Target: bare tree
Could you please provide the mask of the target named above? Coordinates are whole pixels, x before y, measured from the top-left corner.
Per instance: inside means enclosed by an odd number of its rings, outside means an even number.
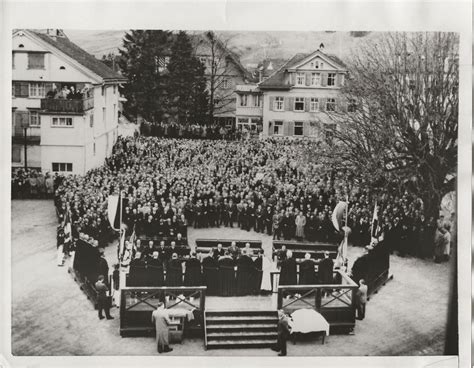
[[[374,41],[367,41],[349,63],[350,76],[343,90],[349,104],[341,112],[331,113],[339,127],[335,134],[336,141],[341,145],[344,158],[360,175],[370,179],[375,186],[400,182],[423,200],[425,216],[437,219],[442,197],[454,189],[457,163],[458,105],[458,35],[451,33],[417,33],[411,34],[389,33]]]
[[[232,60],[233,56],[229,48],[229,39],[223,39],[211,31],[207,31],[204,36],[208,44],[209,59],[208,60],[209,65],[206,71],[208,82],[209,104],[209,117],[212,124],[215,114],[224,114],[233,111],[233,105],[235,98],[233,88],[228,88],[226,85],[233,76]]]

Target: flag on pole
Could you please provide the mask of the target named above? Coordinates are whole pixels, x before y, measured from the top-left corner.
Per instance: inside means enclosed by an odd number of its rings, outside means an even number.
[[[346,209],[348,205],[348,203],[347,202],[339,201],[339,202],[335,207],[332,213],[332,222],[337,231],[340,231],[342,227],[342,222],[344,218]]]
[[[108,218],[111,226],[113,230],[119,231],[121,227],[120,220],[120,214],[121,210],[120,206],[122,198],[120,193],[119,195],[109,195],[108,200],[108,204],[107,208],[108,214]]]
[[[64,231],[65,241],[70,241],[71,235],[71,220],[69,207],[67,207],[66,213],[62,226]]]
[[[344,232],[344,237],[339,246],[338,249],[337,257],[336,258],[341,267],[345,264],[344,263],[347,258],[348,238],[351,230],[348,226],[343,226],[342,229]]]
[[[374,208],[373,217],[371,227],[371,237],[374,239],[376,239],[380,229],[378,217],[378,208],[377,203],[376,201]]]

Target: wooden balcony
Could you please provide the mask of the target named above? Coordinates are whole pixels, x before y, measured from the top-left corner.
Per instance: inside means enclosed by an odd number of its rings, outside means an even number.
[[[57,113],[82,114],[86,111],[94,107],[94,98],[88,98],[86,99],[41,99],[41,109],[46,112]]]

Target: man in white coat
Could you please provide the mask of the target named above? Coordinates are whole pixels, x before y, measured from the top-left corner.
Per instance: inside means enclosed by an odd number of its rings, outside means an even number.
[[[168,326],[172,323],[170,319],[167,311],[164,307],[164,303],[160,302],[157,307],[157,308],[152,314],[152,321],[155,325],[156,333],[157,351],[161,354],[162,353],[171,352],[173,349],[169,347],[169,328]]]

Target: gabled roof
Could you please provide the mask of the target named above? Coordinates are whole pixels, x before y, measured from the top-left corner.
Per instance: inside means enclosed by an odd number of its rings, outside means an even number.
[[[289,88],[290,86],[284,83],[285,81],[285,71],[291,66],[301,61],[308,56],[308,54],[298,53],[291,58],[265,80],[259,84],[259,88]]]
[[[219,37],[216,35],[217,44],[224,53],[227,58],[239,69],[244,77],[251,80],[251,73],[241,64],[239,56],[220,41]],[[204,42],[209,43],[209,41],[206,36],[206,32],[198,32],[200,33],[190,34],[191,41],[194,43],[195,47],[200,43]]]
[[[347,67],[346,66],[337,56],[323,53],[319,48],[318,50],[306,55],[306,57],[302,60],[293,64],[288,66],[288,69],[293,69],[305,64],[311,60],[317,57],[319,57],[329,63],[333,65],[333,67],[337,68],[338,69],[344,69]]]
[[[263,89],[283,89],[290,88],[289,84],[285,82],[285,74],[288,70],[296,67],[307,59],[314,56],[318,55],[318,54],[325,58],[334,63],[339,67],[345,68],[346,67],[345,63],[336,56],[335,55],[325,54],[319,50],[311,53],[299,53],[295,55],[291,58],[285,63],[268,78],[259,84],[259,87]]]
[[[68,56],[106,81],[116,81],[125,82],[127,79],[110,68],[102,62],[72,42],[66,37],[52,37],[44,33],[36,31],[29,30],[27,31],[36,37],[52,46]]]

